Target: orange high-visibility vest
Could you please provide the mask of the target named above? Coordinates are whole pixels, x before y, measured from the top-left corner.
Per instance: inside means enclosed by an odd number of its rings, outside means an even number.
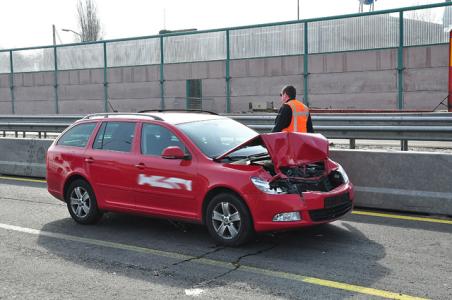
[[[307,125],[309,113],[309,108],[301,102],[295,99],[291,100],[286,103],[291,107],[292,111],[292,119],[290,125],[282,130],[284,132],[298,132],[307,133]]]

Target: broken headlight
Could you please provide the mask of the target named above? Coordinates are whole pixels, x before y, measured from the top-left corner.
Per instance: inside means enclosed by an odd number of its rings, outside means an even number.
[[[344,169],[343,168],[339,163],[338,166],[337,172],[338,172],[342,175],[344,183],[348,183],[349,181],[349,179]]]
[[[279,188],[274,188],[270,186],[269,182],[259,177],[251,177],[251,180],[254,185],[260,190],[265,193],[270,194],[286,194],[286,192]]]

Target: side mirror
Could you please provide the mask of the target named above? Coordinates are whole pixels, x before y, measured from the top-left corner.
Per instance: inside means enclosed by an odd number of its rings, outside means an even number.
[[[186,154],[180,147],[176,146],[169,146],[162,151],[161,157],[165,159],[187,159],[187,160],[191,158],[190,155]]]

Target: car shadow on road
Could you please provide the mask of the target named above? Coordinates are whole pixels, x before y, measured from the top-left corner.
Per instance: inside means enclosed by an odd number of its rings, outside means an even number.
[[[369,287],[389,273],[387,268],[378,263],[385,255],[385,250],[383,246],[367,238],[365,234],[346,222],[330,224],[288,232],[261,234],[245,245],[233,248],[216,245],[210,237],[205,227],[200,225],[173,223],[165,220],[136,216],[109,213],[105,215],[99,223],[93,226],[78,225],[70,218],[61,219],[44,225],[41,231],[63,234],[57,238],[42,234],[38,240],[39,245],[51,252],[75,264],[107,272],[113,272],[148,282],[156,282],[181,288],[205,287],[209,288],[234,284],[244,284],[258,288],[263,294],[291,298],[299,298],[301,293],[309,294],[337,299],[350,297],[351,293],[302,283],[271,275],[265,276],[239,270],[243,266],[250,266],[260,269],[323,279]],[[282,295],[278,290],[280,285],[289,286]],[[100,245],[98,240],[109,242]],[[77,237],[85,240],[73,239],[69,237]]]

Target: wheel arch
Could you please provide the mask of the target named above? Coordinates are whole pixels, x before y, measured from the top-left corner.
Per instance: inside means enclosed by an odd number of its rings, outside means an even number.
[[[91,187],[92,189],[92,186],[88,179],[84,176],[80,174],[76,173],[74,174],[73,174],[69,177],[67,179],[65,183],[64,182],[63,193],[63,198],[65,203],[66,201],[66,196],[67,190],[71,183],[75,181],[80,179],[86,181]]]
[[[248,211],[249,214],[251,218],[251,223],[254,229],[254,219],[252,213],[246,200],[236,191],[228,187],[224,186],[217,186],[208,191],[204,198],[202,206],[202,224],[206,224],[206,213],[207,207],[210,201],[216,196],[222,193],[227,193],[232,194],[242,201]]]

